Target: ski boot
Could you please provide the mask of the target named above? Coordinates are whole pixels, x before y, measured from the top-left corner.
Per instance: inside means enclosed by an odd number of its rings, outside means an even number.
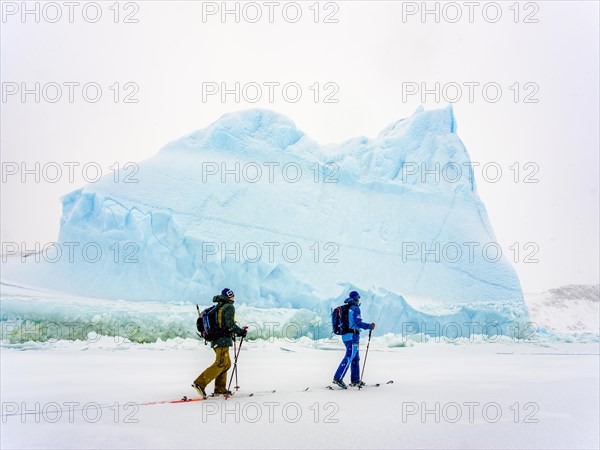
[[[208,398],[208,396],[206,393],[204,388],[198,384],[192,383],[192,385],[191,386],[197,391],[200,396],[204,399]]]
[[[360,381],[352,382],[348,385],[351,387],[363,388],[366,384],[363,381],[359,380]]]
[[[211,395],[214,397],[222,396],[226,398],[227,398],[233,395],[233,394],[230,390],[227,390],[223,391],[215,392]]]
[[[341,380],[333,379],[333,383],[338,386],[342,389],[347,389],[347,385]]]

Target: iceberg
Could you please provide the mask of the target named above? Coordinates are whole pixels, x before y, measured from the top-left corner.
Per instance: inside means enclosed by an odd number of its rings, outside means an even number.
[[[378,333],[402,331],[402,322],[413,319],[419,323],[473,320],[511,321],[528,317],[519,280],[509,261],[501,255],[486,210],[477,192],[468,153],[457,134],[452,106],[427,112],[420,107],[412,116],[389,125],[376,138],[357,137],[339,144],[320,145],[296,127],[292,120],[271,110],[253,109],[226,114],[211,125],[167,144],[154,156],[136,165],[136,170],[117,180],[113,174],[63,196],[61,225],[56,247],[46,255],[29,255],[26,264],[3,264],[4,280],[23,280],[26,265],[27,280],[51,289],[82,296],[117,300],[197,303],[205,304],[226,285],[236,291],[236,302],[252,307],[304,309],[316,312],[325,320],[331,307],[344,299],[350,287],[363,292],[363,318],[380,322]],[[448,312],[436,316],[415,310],[405,299],[425,299]]]

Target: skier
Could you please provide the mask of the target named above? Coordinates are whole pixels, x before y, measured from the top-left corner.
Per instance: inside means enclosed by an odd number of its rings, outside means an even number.
[[[346,352],[344,358],[341,362],[334,376],[333,383],[344,389],[348,388],[343,379],[350,365],[351,370],[351,381],[350,386],[357,387],[361,387],[366,384],[360,378],[359,355],[359,351],[360,329],[371,330],[375,328],[375,323],[366,323],[362,321],[360,309],[360,294],[356,291],[352,291],[344,302],[350,304],[348,315],[348,328],[352,331],[342,335],[342,340],[346,347]]]
[[[236,335],[242,337],[246,336],[247,330],[239,327],[235,322],[235,308],[233,304],[236,296],[232,290],[225,288],[220,295],[213,297],[213,302],[218,303],[218,321],[219,325],[222,330],[222,336],[211,342],[211,347],[215,352],[216,357],[214,363],[198,376],[192,385],[201,396],[207,398],[206,387],[213,379],[215,383],[214,395],[231,395],[231,392],[226,389],[227,372],[231,366],[231,361],[229,351],[229,347],[233,346],[232,335]]]

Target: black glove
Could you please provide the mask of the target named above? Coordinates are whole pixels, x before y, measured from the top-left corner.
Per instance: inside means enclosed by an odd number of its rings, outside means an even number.
[[[247,333],[247,329],[242,329],[240,330],[242,331],[238,332],[238,336],[241,337],[246,337]]]

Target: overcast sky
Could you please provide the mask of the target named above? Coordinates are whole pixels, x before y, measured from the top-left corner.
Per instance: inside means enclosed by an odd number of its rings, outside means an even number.
[[[440,8],[439,24],[434,15],[420,16],[421,2],[325,2],[315,7],[312,2],[273,5],[273,23],[269,23],[269,6],[261,2],[240,9],[240,24],[231,13],[224,22],[214,8],[220,8],[222,2],[151,2],[121,3],[116,24],[113,2],[101,2],[102,17],[94,24],[95,6],[83,10],[84,2],[72,12],[73,23],[69,23],[69,9],[61,1],[50,7],[40,4],[39,24],[33,14],[20,16],[21,2],[4,2],[1,28],[1,158],[3,163],[39,163],[96,162],[106,171],[115,162],[139,161],[149,157],[168,142],[216,120],[223,113],[251,107],[268,107],[290,116],[302,130],[320,143],[339,142],[358,135],[374,137],[389,123],[411,114],[422,103],[420,95],[406,95],[408,83],[448,86],[439,102],[430,94],[423,105],[428,109],[443,107],[456,96],[455,84],[463,87],[462,97],[453,103],[459,132],[474,162],[497,164],[504,172],[499,182],[489,182],[475,169],[479,193],[486,206],[499,242],[506,252],[518,241],[522,260],[533,247],[522,249],[527,241],[538,245],[537,263],[515,263],[525,291],[538,291],[571,283],[599,283],[599,2],[530,2],[511,7],[514,2],[479,2],[471,12],[465,2],[428,4],[431,9]],[[60,216],[60,196],[85,184],[80,169],[71,183],[65,173],[58,183],[22,181],[13,175],[1,184],[1,227],[3,241],[49,242],[57,238]],[[257,103],[212,95],[203,101],[203,83],[295,83],[303,89],[298,102],[287,101],[280,87],[274,89],[274,102],[269,101],[267,88]],[[103,96],[96,104],[83,98],[81,85],[97,82]],[[9,95],[15,87],[31,87],[40,82],[40,103],[30,93],[22,103],[20,93]],[[62,99],[52,104],[56,93],[53,82],[62,85]],[[69,102],[67,82],[81,83],[73,88],[73,103]],[[479,83],[470,102],[467,83]],[[494,103],[496,86],[501,87],[502,97]],[[514,162],[519,164],[519,182],[515,182]],[[315,83],[319,83],[319,100],[315,102]],[[249,24],[260,10],[262,19]],[[338,103],[323,102],[327,94]],[[124,103],[126,95],[138,103]],[[539,183],[523,183],[526,176]],[[292,23],[299,10],[302,18]],[[503,15],[494,23],[498,10]]]

